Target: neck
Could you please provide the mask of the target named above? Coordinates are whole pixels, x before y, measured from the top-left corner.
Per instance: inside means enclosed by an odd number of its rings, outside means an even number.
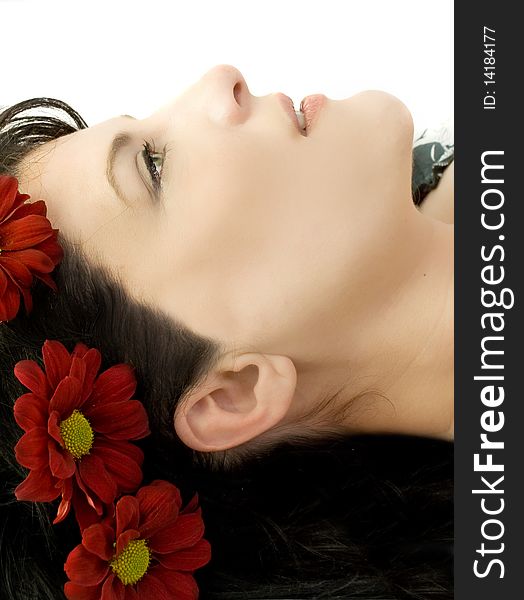
[[[452,439],[453,425],[453,391],[454,385],[453,364],[454,360],[453,349],[453,245],[454,227],[420,215],[421,227],[426,233],[420,247],[416,249],[412,272],[394,301],[385,310],[380,320],[386,334],[384,338],[375,370],[377,377],[376,387],[390,402],[379,397],[372,401],[377,410],[364,413],[358,425],[364,431],[400,433],[448,439]],[[367,402],[369,407],[369,398],[364,397],[359,403]]]
[[[421,214],[414,207],[411,247],[407,267],[402,278],[382,294],[376,303],[356,312],[354,306],[345,308],[337,320],[336,331],[328,332],[327,346],[337,351],[317,357],[316,361],[297,365],[300,375],[297,390],[297,405],[309,404],[328,388],[344,390],[336,399],[337,406],[346,409],[342,425],[351,433],[387,433],[417,435],[447,440],[453,440],[453,397],[454,393],[453,314],[454,285],[453,250],[454,227]],[[341,339],[341,331],[349,334]]]

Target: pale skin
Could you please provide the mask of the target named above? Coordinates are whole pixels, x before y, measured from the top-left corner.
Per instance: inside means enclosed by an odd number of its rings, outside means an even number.
[[[274,94],[253,97],[241,73],[231,65],[217,65],[172,102],[141,121],[120,116],[46,144],[27,157],[18,175],[20,191],[46,200],[51,224],[84,248],[90,260],[118,273],[131,296],[156,307],[201,335],[212,337],[228,347],[220,362],[179,404],[172,423],[183,442],[196,450],[213,451],[235,447],[283,424],[291,426],[329,393],[345,388],[336,400],[339,406],[352,406],[343,422],[330,423],[327,414],[312,426],[341,425],[349,433],[402,433],[452,440],[453,434],[453,224],[447,218],[452,212],[452,172],[448,167],[438,188],[429,194],[419,212],[411,200],[412,117],[403,102],[386,92],[366,91],[343,100],[329,100],[306,138],[300,134]],[[131,134],[131,145],[121,151],[116,166],[116,179],[130,200],[125,207],[106,180],[105,163],[112,136],[121,131]],[[148,190],[153,187],[141,153],[143,140],[152,140],[158,154],[167,146],[167,156],[155,158],[163,183],[163,196],[156,204]],[[353,401],[358,393],[378,390]]]

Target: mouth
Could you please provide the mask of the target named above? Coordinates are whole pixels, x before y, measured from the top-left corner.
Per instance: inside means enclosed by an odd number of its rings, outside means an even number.
[[[302,110],[296,111],[295,109],[295,112],[299,125],[302,135],[306,136],[307,138],[307,124],[304,112]]]
[[[287,95],[280,93],[276,93],[278,98],[286,112],[301,135],[307,137],[307,119],[302,111],[296,111],[294,107],[293,101]]]
[[[326,105],[328,98],[323,94],[315,94],[304,97],[301,103],[300,107],[305,119],[305,128],[308,132],[311,131],[313,125],[317,119],[322,108]]]

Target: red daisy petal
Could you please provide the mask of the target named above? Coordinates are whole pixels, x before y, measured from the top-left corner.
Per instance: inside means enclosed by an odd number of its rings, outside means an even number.
[[[49,415],[47,425],[47,429],[48,433],[55,441],[59,443],[61,447],[64,447],[64,443],[61,434],[59,423],[60,419],[60,414],[56,411],[52,411]]]
[[[32,312],[33,304],[30,288],[35,276],[57,291],[56,285],[49,274],[63,257],[63,250],[57,240],[59,229],[53,229],[50,222],[45,216],[47,211],[44,201],[40,200],[29,204],[23,204],[31,197],[27,194],[19,194],[17,191],[18,179],[0,175],[0,234],[2,255],[0,257],[0,321],[7,321],[16,317],[20,308],[21,294],[27,316]]]
[[[37,207],[36,210],[32,209],[33,203],[25,203],[25,201],[31,197],[27,194],[17,194],[16,198],[10,210],[10,214],[6,214],[6,218],[0,222],[0,226],[7,224],[32,214],[40,215],[45,217],[45,214],[41,215],[41,208]],[[47,213],[47,208],[45,208],[46,213]]]
[[[14,214],[10,218],[16,218],[16,219],[24,217],[30,214],[34,214],[39,215],[43,217],[47,217],[47,208],[45,202],[42,200],[38,200],[31,203],[26,203],[19,206]],[[27,195],[27,199],[31,196]]]
[[[47,431],[44,428],[36,427],[23,435],[15,446],[15,455],[17,460],[21,465],[31,469],[41,469],[48,465],[47,447],[48,439]]]
[[[80,384],[81,390],[79,405],[80,407],[83,402],[84,396],[84,390],[86,370],[86,364],[83,359],[82,359],[73,355],[71,363],[70,376],[78,380]]]
[[[93,393],[90,402],[90,407],[95,407],[100,403],[104,404],[128,400],[134,395],[137,384],[133,368],[129,365],[122,363],[111,367],[100,374],[93,386]]]
[[[101,459],[91,454],[82,457],[79,463],[79,473],[82,480],[86,487],[93,491],[100,499],[104,503],[109,504],[115,499],[117,492],[116,484],[107,471]]]
[[[198,499],[199,501],[198,493],[195,493],[195,494],[189,503],[185,506],[183,510],[181,510],[180,514],[185,514],[189,513],[194,512],[199,509],[198,508]]]
[[[23,482],[16,487],[15,492],[16,500],[22,500],[38,502],[48,502],[57,498],[60,494],[60,490],[55,487],[57,480],[52,476],[48,466],[39,470],[31,470],[29,474]]]
[[[94,443],[93,448],[108,450],[118,453],[125,456],[136,463],[141,466],[143,464],[144,454],[142,450],[137,446],[127,441],[105,439],[101,436],[96,436]]]
[[[160,488],[173,488],[174,495],[177,508],[179,511],[182,503],[182,500],[179,489],[173,484],[165,480],[159,479],[154,479],[147,487]]]
[[[139,489],[136,495],[140,508],[140,531],[143,538],[149,538],[157,533],[161,529],[172,524],[177,519],[180,502],[180,492],[175,486],[165,481],[165,485],[151,485],[145,486]]]
[[[11,257],[10,254],[2,254],[2,267],[17,285],[21,287],[28,287],[32,284],[33,276],[27,267],[21,262]]]
[[[14,365],[14,373],[17,378],[22,384],[33,392],[38,396],[42,398],[48,398],[51,391],[45,374],[35,361],[31,360],[21,360]]]
[[[82,398],[82,405],[84,403],[92,392],[94,382],[98,374],[101,364],[101,353],[95,348],[88,349],[85,345],[78,343],[73,351],[73,355],[77,355],[83,360],[86,369],[85,371]],[[85,351],[80,349],[83,345]],[[75,354],[75,352],[80,352],[83,354]]]
[[[52,234],[50,221],[45,217],[38,215],[28,215],[20,219],[4,222],[2,225],[2,248],[8,251],[23,250],[35,246],[51,236]]]
[[[151,569],[137,584],[137,593],[140,598],[149,598],[157,600],[173,600],[172,596],[170,596],[167,589],[161,580],[154,575],[154,569]]]
[[[20,306],[20,292],[16,285],[9,280],[6,289],[0,299],[0,321],[10,321],[17,316]],[[2,267],[0,263],[0,272],[2,272]]]
[[[93,491],[89,489],[83,481],[80,475],[79,468],[75,472],[75,477],[76,483],[79,489],[84,493],[87,503],[96,511],[98,515],[102,515],[104,508],[104,504]]]
[[[56,285],[49,274],[63,257],[63,250],[58,243],[58,229],[53,229],[50,222],[46,217],[47,209],[43,200],[24,204],[30,198],[29,194],[19,194],[17,190],[18,181],[15,177],[0,175],[0,294],[0,321],[9,321],[18,315],[22,297],[26,314],[30,314],[33,307],[33,301],[30,290],[34,277],[37,277],[56,291]]]
[[[62,522],[68,515],[70,511],[71,505],[71,500],[67,501],[62,498],[58,508],[56,518],[52,521],[53,525]]]
[[[20,207],[24,206],[25,201],[30,198],[29,194],[20,194],[16,193],[15,196],[9,199],[2,197],[2,193],[0,193],[0,214],[5,215],[2,217],[0,217],[0,228],[14,219]],[[1,174],[0,178],[2,178]]]
[[[72,477],[76,469],[76,464],[72,455],[66,450],[59,449],[55,441],[53,440],[48,440],[49,465],[52,475],[60,479],[66,479]]]
[[[14,416],[17,423],[21,428],[27,431],[35,427],[47,428],[48,401],[30,392],[19,397],[15,402],[14,407]]]
[[[56,292],[58,292],[58,288],[57,288],[56,284],[50,275],[46,274],[43,274],[35,272],[34,277],[40,280]]]
[[[128,493],[134,492],[141,484],[143,476],[141,465],[142,461],[138,462],[127,455],[115,449],[102,444],[102,440],[96,440],[91,452],[92,454],[99,457],[103,462],[107,471],[115,481],[120,491]],[[119,442],[123,444],[128,442]]]
[[[125,586],[125,600],[140,600],[140,599],[136,591],[133,586],[127,585],[129,586]]]
[[[80,383],[75,377],[67,376],[59,382],[51,399],[49,405],[49,411],[57,411],[61,415],[62,419],[69,417],[73,410],[80,405],[81,397],[81,388]]]
[[[124,600],[125,596],[124,586],[120,579],[112,573],[106,580],[103,585],[100,600]]]
[[[103,560],[108,561],[113,557],[114,551],[113,545],[114,539],[114,531],[107,525],[101,523],[97,523],[85,529],[82,534],[82,543],[87,550],[98,557]]]
[[[101,585],[87,587],[78,585],[71,582],[67,582],[64,587],[64,592],[67,600],[100,600],[100,596],[102,587]]]
[[[139,522],[139,504],[135,497],[129,496],[124,496],[116,503],[116,533],[117,539],[127,529],[137,530]]]
[[[83,358],[88,352],[93,350],[100,355],[99,351],[94,348],[90,349],[87,345],[82,342],[77,342],[75,345],[71,354],[72,358],[73,356],[77,356],[79,358]]]
[[[211,555],[211,546],[207,540],[201,539],[193,547],[169,554],[163,555],[157,555],[156,557],[161,564],[168,569],[179,571],[188,571],[192,572],[204,566],[210,561]]]
[[[14,210],[16,201],[19,197],[18,190],[18,182],[16,178],[12,176],[2,175],[0,178],[0,225],[8,216]]]
[[[20,262],[28,268],[31,272],[44,273],[49,273],[54,270],[55,265],[49,256],[40,250],[33,248],[23,250],[19,250],[10,252],[9,257]]]
[[[149,435],[148,417],[143,404],[137,400],[129,400],[121,402],[112,402],[108,404],[101,404],[91,410],[84,411],[85,415],[89,420],[93,429],[99,433],[102,433],[110,439],[121,440],[137,440]]]
[[[62,492],[62,498],[59,506],[57,512],[55,519],[53,520],[53,524],[56,524],[64,520],[69,513],[71,506],[71,501],[73,490],[73,486],[72,479],[67,479],[63,481]]]
[[[61,246],[58,241],[58,229],[52,229],[52,236],[51,236],[33,247],[40,251],[46,253],[56,266],[64,257],[64,252]]]
[[[197,600],[199,596],[198,587],[194,578],[190,573],[181,573],[165,569],[160,565],[158,565],[151,570],[152,576],[161,581],[163,585],[167,590],[168,594],[168,598],[179,600]]]
[[[141,536],[139,530],[129,529],[118,536],[116,543],[116,555],[118,556],[132,540],[139,539]]]
[[[87,551],[81,543],[70,552],[64,566],[64,570],[71,581],[80,585],[87,586],[94,586],[102,582],[109,572],[109,567],[108,563],[97,556]]]
[[[6,273],[2,267],[0,261],[0,299],[1,299],[5,292],[9,283],[9,281]]]
[[[85,494],[76,484],[73,488],[72,504],[75,512],[76,521],[78,522],[81,533],[89,526],[99,522],[100,517],[96,510],[89,504]],[[98,499],[96,503],[100,504]],[[102,507],[99,512],[102,513]],[[75,480],[77,484],[79,482]]]
[[[61,380],[65,379],[70,374],[71,362],[72,360],[70,354],[62,343],[56,340],[46,340],[42,347],[42,353],[46,375],[52,389],[56,389]]]
[[[150,537],[149,541],[151,549],[155,552],[162,554],[172,553],[195,545],[202,537],[204,533],[204,524],[201,516],[197,513],[192,513],[179,516],[175,523],[170,526],[163,528]]]

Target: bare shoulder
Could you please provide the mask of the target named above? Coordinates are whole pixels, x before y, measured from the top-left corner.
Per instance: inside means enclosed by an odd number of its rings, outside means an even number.
[[[449,224],[454,223],[454,162],[453,160],[444,171],[437,187],[429,192],[420,206],[419,210],[426,215]]]

